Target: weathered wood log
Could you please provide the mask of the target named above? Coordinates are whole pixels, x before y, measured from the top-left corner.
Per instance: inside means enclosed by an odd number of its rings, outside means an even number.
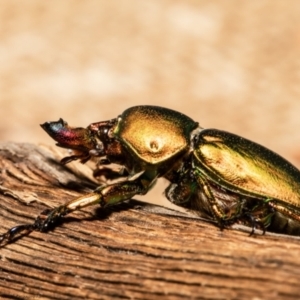
[[[300,240],[296,237],[268,234],[264,235],[258,234],[250,237],[247,233],[232,229],[221,231],[214,225],[195,219],[159,214],[147,211],[147,205],[137,205],[135,201],[104,210],[92,208],[71,214],[61,225],[48,233],[34,232],[0,248],[0,298],[23,299],[197,299],[299,299],[300,291]],[[31,222],[44,209],[56,206],[93,189],[97,185],[89,168],[76,163],[76,170],[60,165],[58,154],[53,150],[28,144],[1,143],[0,148],[0,234],[13,226]]]

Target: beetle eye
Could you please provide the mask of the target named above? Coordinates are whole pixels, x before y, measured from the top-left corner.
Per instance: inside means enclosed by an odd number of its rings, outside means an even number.
[[[102,142],[98,141],[96,142],[98,142],[96,146],[95,145],[95,149],[91,149],[89,152],[90,155],[93,156],[103,156],[104,154],[104,146]]]
[[[113,137],[114,139],[113,129],[111,129],[107,132],[107,136],[112,139]]]

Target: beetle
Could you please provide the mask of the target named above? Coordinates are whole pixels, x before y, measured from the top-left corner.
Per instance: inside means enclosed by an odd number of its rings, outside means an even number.
[[[176,204],[204,214],[213,219],[223,228],[238,222],[252,227],[252,233],[257,227],[295,235],[300,235],[300,171],[279,155],[256,143],[234,134],[216,129],[202,129],[197,122],[182,113],[162,107],[141,105],[129,108],[116,118],[91,124],[86,128],[70,127],[62,118],[55,122],[46,122],[40,126],[57,142],[57,146],[73,150],[73,155],[61,159],[63,164],[76,160],[84,163],[96,156],[98,160],[95,176],[102,176],[111,181],[101,185],[91,193],[75,199],[65,204],[40,214],[32,224],[20,225],[12,228],[0,236],[0,242],[13,240],[19,234],[36,230],[45,231],[55,226],[60,219],[71,212],[89,206],[97,204],[103,207],[116,204],[139,195],[146,194],[161,176],[166,178],[170,183],[165,192],[167,199]],[[117,170],[112,164],[120,166]]]

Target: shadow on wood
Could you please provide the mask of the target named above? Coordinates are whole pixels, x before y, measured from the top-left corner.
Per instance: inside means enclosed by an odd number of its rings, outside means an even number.
[[[47,233],[34,232],[0,249],[0,298],[27,299],[162,299],[286,299],[298,299],[300,292],[300,240],[294,237],[273,235],[255,235],[251,237],[246,233],[235,230],[227,230],[221,231],[215,226],[205,222],[188,218],[157,214],[147,211],[144,204],[139,205],[135,201],[102,211],[92,208],[71,214],[60,226]],[[41,211],[56,206],[90,191],[97,186],[89,167],[75,163],[75,167],[67,168],[59,164],[59,154],[50,148],[36,146],[28,144],[2,143],[0,147],[0,207],[1,233],[16,225],[32,222]]]

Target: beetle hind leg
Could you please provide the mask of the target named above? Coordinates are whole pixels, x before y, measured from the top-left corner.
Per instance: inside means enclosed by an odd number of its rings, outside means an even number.
[[[286,217],[294,220],[300,222],[300,219],[299,208],[297,208],[290,206],[285,206],[280,203],[279,202],[274,200],[274,201],[271,200],[267,202],[270,207],[279,212]]]

